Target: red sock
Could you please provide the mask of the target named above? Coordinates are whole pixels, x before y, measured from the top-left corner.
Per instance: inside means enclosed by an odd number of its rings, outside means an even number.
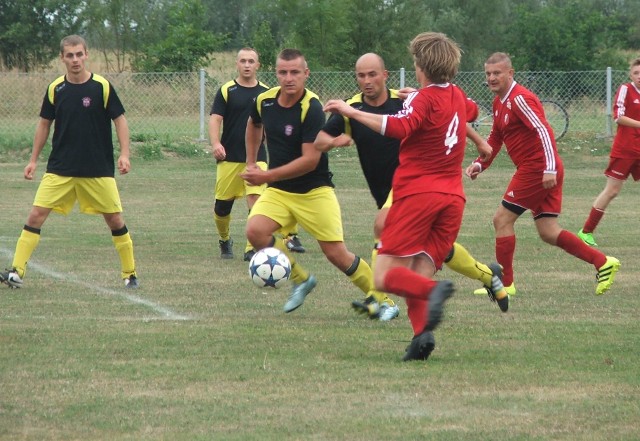
[[[606,263],[606,256],[600,251],[587,245],[574,234],[566,230],[562,230],[556,241],[556,245],[568,253],[586,262],[593,264],[596,269],[597,270]]]
[[[427,323],[428,309],[428,301],[419,299],[411,298],[407,298],[405,299],[407,306],[407,314],[411,324],[413,330],[414,336],[418,335],[422,333]]]
[[[596,228],[603,216],[605,212],[602,210],[592,207],[590,211],[589,215],[582,229],[583,233],[592,233]]]
[[[513,269],[513,260],[515,251],[516,241],[515,234],[510,236],[500,237],[496,237],[496,257],[497,261],[503,268],[503,282],[504,286],[510,286],[514,282]]]
[[[427,323],[428,309],[428,296],[437,283],[430,279],[412,271],[404,267],[396,267],[388,270],[384,278],[384,291],[396,294],[405,298],[407,306],[407,313],[413,329],[414,336],[422,333]]]
[[[413,271],[404,267],[395,267],[388,270],[384,278],[384,291],[389,292],[407,298],[411,298],[423,300],[427,300],[430,292],[436,286],[436,282]]]

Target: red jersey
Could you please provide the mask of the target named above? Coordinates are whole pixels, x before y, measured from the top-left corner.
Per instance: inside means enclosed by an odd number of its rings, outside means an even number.
[[[561,166],[561,160],[558,153],[553,132],[544,115],[544,111],[539,99],[535,94],[514,81],[509,91],[504,98],[495,97],[493,103],[493,126],[487,141],[493,148],[493,153],[490,159],[483,163],[479,158],[475,161],[480,163],[484,169],[488,168],[504,143],[508,154],[515,165],[518,169],[536,173],[550,172],[555,173]]]
[[[393,179],[393,192],[395,200],[412,194],[434,192],[464,196],[462,181],[462,164],[465,152],[467,115],[477,115],[477,106],[474,101],[468,99],[462,90],[452,83],[429,85],[409,95],[403,105],[403,109],[395,115],[384,115],[381,133],[386,136],[402,139],[399,151],[399,164]]]
[[[640,128],[634,128],[622,125],[618,125],[611,152],[609,156],[613,158],[630,159],[640,159]],[[614,121],[623,116],[640,121],[640,90],[632,83],[628,83],[621,85],[616,94],[613,109]]]

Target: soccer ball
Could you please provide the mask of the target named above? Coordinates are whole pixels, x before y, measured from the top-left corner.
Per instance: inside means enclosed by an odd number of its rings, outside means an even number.
[[[272,247],[268,247],[256,252],[249,263],[249,274],[253,282],[257,287],[262,288],[269,287],[274,288],[278,288],[286,284],[290,276],[291,270],[291,265],[287,256],[282,252],[276,248]]]

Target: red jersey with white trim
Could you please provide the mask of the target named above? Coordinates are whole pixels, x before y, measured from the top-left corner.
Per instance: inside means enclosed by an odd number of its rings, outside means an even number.
[[[499,151],[503,143],[512,161],[517,168],[536,173],[555,172],[561,167],[561,160],[558,153],[553,132],[544,115],[543,107],[537,96],[532,92],[514,81],[509,91],[503,99],[497,96],[493,100],[493,126],[487,141],[493,148],[493,153],[490,159],[483,163],[476,159],[484,169],[488,168]]]
[[[629,159],[640,159],[640,128],[636,128],[620,125],[618,125],[615,137],[612,146],[610,157],[614,158]],[[627,83],[620,86],[616,94],[613,109],[613,116],[615,121],[623,115],[640,122],[640,90],[632,83]]]
[[[403,105],[403,109],[396,115],[384,115],[381,133],[386,136],[402,139],[399,151],[399,165],[393,178],[393,192],[395,200],[412,194],[434,192],[458,195],[465,198],[462,182],[462,164],[465,152],[467,115],[475,116],[477,112],[477,105],[466,97],[465,93],[458,87],[450,83],[429,85],[409,95]]]

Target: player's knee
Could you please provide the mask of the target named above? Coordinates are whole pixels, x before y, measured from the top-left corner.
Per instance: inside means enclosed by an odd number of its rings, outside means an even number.
[[[216,200],[214,206],[214,212],[217,216],[221,217],[225,217],[231,214],[232,208],[233,208],[234,200]]]

